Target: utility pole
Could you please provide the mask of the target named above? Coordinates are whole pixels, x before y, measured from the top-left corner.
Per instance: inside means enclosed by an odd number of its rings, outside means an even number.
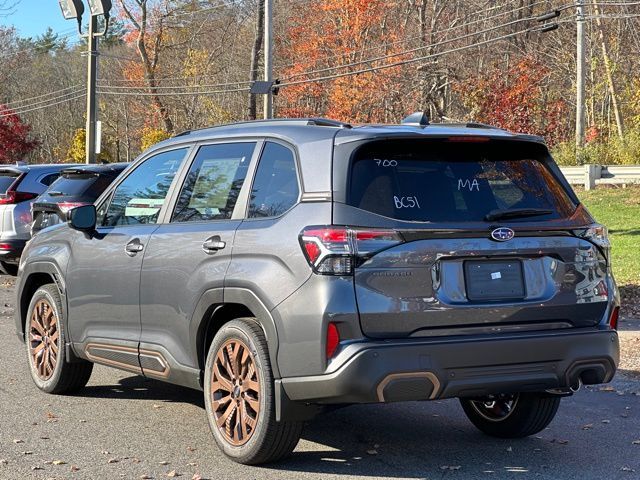
[[[98,39],[96,35],[97,29],[97,16],[91,16],[87,40],[88,49],[87,53],[88,57],[87,78],[87,100],[86,123],[86,134],[85,138],[86,148],[86,164],[97,163],[96,154],[96,139],[97,105],[96,98],[97,75],[98,53],[97,49],[98,45]]]
[[[264,65],[265,69],[264,74],[264,78],[265,82],[273,82],[273,66],[272,62],[273,58],[273,0],[265,0],[264,9]],[[264,118],[269,119],[273,117],[273,91],[271,87],[268,92],[264,97]]]
[[[584,24],[584,0],[577,0],[576,25],[577,41],[576,62],[577,66],[576,73],[576,130],[575,134],[576,148],[576,157],[579,165],[582,163],[582,150],[584,146],[585,132],[585,87],[586,65],[586,52]]]

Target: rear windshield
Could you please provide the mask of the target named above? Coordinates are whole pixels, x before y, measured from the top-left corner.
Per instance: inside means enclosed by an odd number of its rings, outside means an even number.
[[[368,143],[355,152],[351,170],[348,204],[373,213],[404,221],[431,222],[484,221],[490,212],[520,209],[543,209],[551,212],[539,216],[508,219],[512,221],[537,221],[570,217],[576,206],[567,192],[546,166],[546,151],[538,145],[522,142],[504,142],[496,141],[464,143],[441,141],[393,141]]]
[[[63,173],[56,181],[52,183],[46,193],[46,195],[52,198],[59,197],[81,197],[87,200],[95,200],[111,183],[115,177],[110,175],[99,175],[75,174]]]
[[[8,189],[15,181],[19,175],[16,173],[10,173],[4,172],[0,174],[0,194],[5,194]]]

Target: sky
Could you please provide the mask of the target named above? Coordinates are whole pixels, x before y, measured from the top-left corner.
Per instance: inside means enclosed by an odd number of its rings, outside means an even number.
[[[74,20],[65,20],[62,16],[59,5],[58,0],[19,0],[19,3],[15,6],[13,14],[7,17],[0,17],[0,24],[5,26],[10,25],[14,25],[17,29],[21,37],[35,37],[41,34],[50,26],[54,31],[68,33],[78,26]],[[8,4],[12,0],[7,0]]]

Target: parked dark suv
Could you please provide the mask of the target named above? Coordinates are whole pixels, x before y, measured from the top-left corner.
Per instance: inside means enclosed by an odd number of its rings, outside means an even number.
[[[31,226],[31,236],[48,227],[66,221],[66,215],[68,211],[79,206],[92,204],[129,164],[125,163],[106,164],[75,166],[66,168],[60,172],[60,176],[52,183],[48,189],[35,200],[31,207],[33,220]]]
[[[69,225],[54,226],[34,237],[27,247],[20,266],[16,323],[20,338],[26,339],[29,363],[36,386],[49,393],[79,390],[88,382],[94,362],[204,391],[207,416],[216,442],[229,457],[251,465],[280,459],[296,447],[304,421],[331,405],[459,398],[469,419],[486,434],[513,438],[536,434],[552,421],[561,399],[583,384],[610,382],[618,364],[618,293],[611,271],[606,228],[596,223],[569,187],[540,138],[478,125],[355,126],[319,119],[240,123],[181,134],[150,149],[103,193],[94,205],[71,209]]]

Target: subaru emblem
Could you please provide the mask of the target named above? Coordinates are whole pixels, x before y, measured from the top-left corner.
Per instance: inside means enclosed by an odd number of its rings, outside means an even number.
[[[497,241],[503,242],[508,241],[514,238],[515,233],[512,229],[505,227],[495,228],[491,233],[491,238]]]

